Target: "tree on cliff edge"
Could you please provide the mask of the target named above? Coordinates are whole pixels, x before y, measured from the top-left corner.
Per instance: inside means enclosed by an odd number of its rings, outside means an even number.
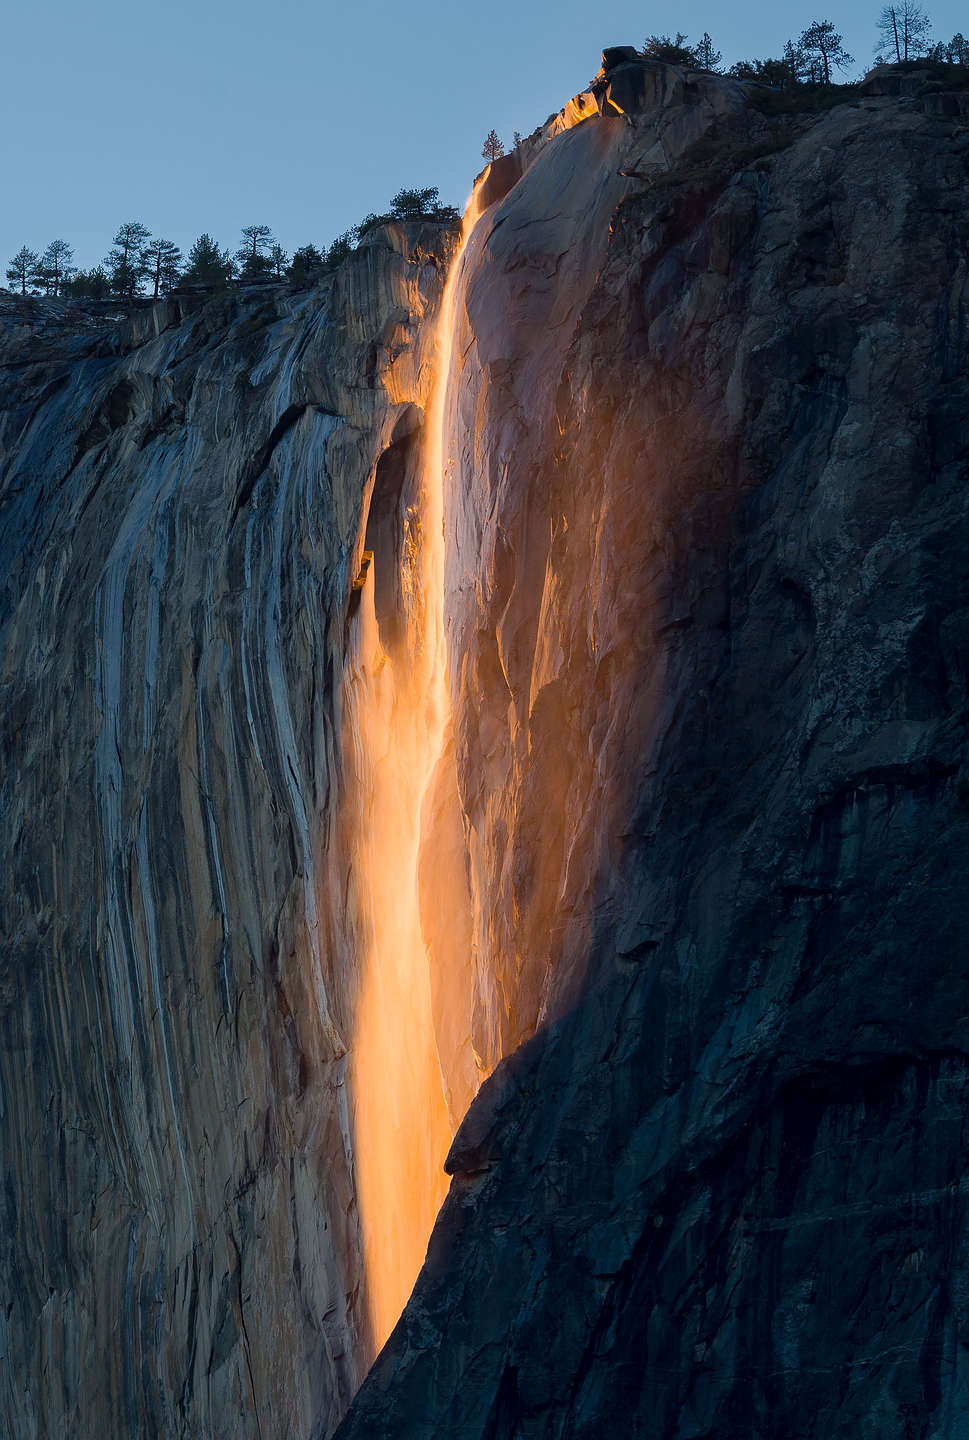
[[[842,69],[853,62],[853,57],[843,48],[842,37],[830,20],[816,20],[801,33],[797,48],[811,67],[811,79],[826,86],[831,84],[831,69]]]
[[[493,127],[486,137],[481,154],[489,163],[493,163],[496,159],[504,155],[504,145]]]
[[[425,187],[427,188],[400,189],[391,201],[391,213],[395,219],[405,220],[422,218],[436,211],[439,206],[439,187]]]
[[[153,299],[157,300],[160,294],[166,294],[177,284],[182,255],[178,246],[166,239],[154,238],[143,252],[143,258],[146,265],[149,280],[153,281]]]
[[[969,66],[969,41],[963,36],[961,32],[957,32],[948,42],[941,42],[930,49],[929,54],[931,58],[939,62]]]
[[[306,283],[312,275],[321,272],[325,264],[326,256],[313,243],[297,248],[294,252],[288,273],[289,279],[293,282],[299,284]]]
[[[132,299],[146,273],[146,263],[143,257],[143,249],[150,236],[150,230],[140,222],[125,222],[119,228],[105,263],[110,278],[112,290],[117,294]]]
[[[894,51],[896,63],[902,63],[922,53],[926,47],[926,42],[931,26],[931,22],[918,0],[901,0],[901,3],[885,5],[880,13],[878,24],[880,42],[879,49],[883,44],[889,52]]]
[[[354,247],[355,235],[354,230],[348,230],[335,238],[327,249],[323,262],[328,270],[335,268],[351,253]]]
[[[22,245],[6,268],[6,279],[20,288],[22,296],[26,296],[28,282],[32,280],[39,260],[39,254]]]
[[[224,284],[227,277],[230,263],[227,251],[223,251],[208,233],[202,233],[190,248],[186,270],[182,277],[182,282],[190,284]]]
[[[277,279],[283,279],[283,271],[289,262],[289,256],[278,242],[274,242],[269,251],[268,258],[271,271]]]
[[[241,278],[252,279],[264,274],[271,269],[272,263],[266,252],[276,243],[270,226],[263,224],[253,224],[242,228],[243,243],[236,253],[235,259],[241,268]]]
[[[681,32],[676,32],[675,36],[655,34],[648,36],[644,44],[642,53],[645,58],[683,67],[694,67],[698,64],[695,49],[686,44],[688,36]]]
[[[110,280],[103,268],[100,264],[89,271],[78,270],[69,278],[61,281],[61,295],[69,298],[101,300],[106,299],[110,293]]]
[[[702,37],[693,50],[694,58],[698,68],[711,71],[717,71],[722,59],[722,53],[716,49],[709,33],[705,31]]]
[[[786,53],[783,57],[768,57],[764,59],[740,60],[731,66],[728,73],[742,80],[755,81],[765,84],[782,91],[788,91],[798,85],[801,77],[801,64],[795,55]]]
[[[49,244],[35,265],[33,278],[44,285],[46,293],[55,297],[59,295],[62,282],[70,277],[75,268],[73,264],[73,249],[65,240],[57,239]]]

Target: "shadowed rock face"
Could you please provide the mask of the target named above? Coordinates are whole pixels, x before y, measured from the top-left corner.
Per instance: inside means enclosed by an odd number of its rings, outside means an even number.
[[[465,821],[478,1048],[508,1054],[473,1104],[448,1158],[454,1179],[413,1298],[340,1429],[339,1436],[475,1437],[959,1437],[969,1403],[966,1119],[969,1102],[969,768],[965,753],[969,651],[969,130],[898,99],[867,99],[819,117],[764,120],[717,81],[666,74],[666,109],[588,122],[549,141],[504,200],[486,213],[469,253],[448,525],[456,784]],[[686,154],[676,138],[698,123],[708,136]]]
[[[164,306],[119,329],[77,326],[49,305],[34,328],[13,324],[5,334],[0,506],[2,666],[0,1072],[0,1144],[4,1183],[0,1237],[0,1431],[9,1436],[311,1436],[331,1431],[370,1362],[344,1071],[356,988],[355,956],[344,940],[345,861],[329,842],[340,784],[335,711],[350,587],[359,567],[362,511],[381,456],[419,421],[417,326],[440,292],[444,233],[416,227],[382,232],[321,288],[289,296],[212,300],[188,317]]]

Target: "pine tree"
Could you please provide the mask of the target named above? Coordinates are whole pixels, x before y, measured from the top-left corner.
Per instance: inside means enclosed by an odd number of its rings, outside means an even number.
[[[946,45],[946,55],[948,62],[965,66],[969,66],[969,41],[958,31]]]
[[[336,237],[327,250],[324,263],[327,269],[335,268],[352,252],[354,240],[354,231],[347,231]]]
[[[947,42],[939,42],[929,48],[926,52],[926,58],[938,63],[943,63],[957,65],[969,65],[969,43],[959,31]],[[876,57],[876,63],[879,63],[880,57]]]
[[[235,259],[240,268],[240,277],[246,279],[255,278],[264,274],[270,269],[271,263],[268,256],[265,252],[276,243],[270,227],[264,224],[253,224],[242,228],[243,243],[236,252]]]
[[[814,61],[808,58],[801,43],[789,39],[785,44],[782,58],[790,73],[793,86],[816,78]]]
[[[39,283],[43,284],[46,294],[57,297],[63,280],[69,278],[74,271],[73,260],[73,249],[65,240],[57,239],[49,244],[34,267],[33,275]]]
[[[303,284],[308,282],[314,274],[319,274],[327,264],[328,255],[324,255],[319,249],[311,244],[296,249],[294,253],[288,272],[290,280],[296,284]],[[350,232],[347,232],[347,238],[350,239]]]
[[[812,77],[826,86],[830,84],[832,68],[842,69],[853,62],[853,57],[844,50],[841,37],[830,20],[815,21],[803,31],[799,39],[798,48],[812,68]]]
[[[186,268],[182,276],[182,284],[224,284],[229,272],[231,262],[227,250],[222,250],[209,234],[203,232],[190,248]]]
[[[153,299],[157,301],[160,295],[166,294],[177,284],[182,257],[179,247],[170,241],[155,237],[142,250],[142,259],[146,268],[148,279],[153,282]]]
[[[422,189],[400,189],[393,198],[391,204],[392,218],[405,220],[421,218],[435,211],[439,206],[439,190],[436,186]]]
[[[788,47],[783,58],[768,57],[762,60],[739,61],[730,67],[729,74],[743,80],[752,80],[783,91],[790,89],[798,83],[804,62],[797,57],[791,42],[788,42]]]
[[[6,269],[6,279],[20,288],[22,296],[26,296],[28,282],[32,281],[40,258],[37,252],[33,251],[23,245],[8,265]]]
[[[882,44],[894,51],[896,63],[901,63],[922,54],[932,24],[918,0],[900,0],[900,3],[885,5],[880,13],[878,27]]]
[[[277,279],[281,279],[283,270],[288,264],[289,258],[282,246],[277,242],[270,247],[268,258],[272,271]]]
[[[355,227],[358,242],[371,231],[389,223],[394,217],[388,213],[381,213],[369,212]]]
[[[147,264],[144,258],[144,248],[150,237],[150,230],[140,222],[124,222],[118,229],[105,263],[113,293],[132,300],[147,272]]]
[[[701,40],[694,49],[694,56],[697,66],[703,70],[715,71],[722,61],[722,53],[715,49],[712,39],[708,32],[704,32]]]
[[[689,37],[678,31],[675,36],[665,35],[652,35],[647,37],[642,52],[645,58],[679,66],[694,67],[699,64],[696,50],[685,43]]]
[[[61,293],[72,298],[101,300],[108,296],[110,289],[109,278],[100,264],[89,271],[79,270],[61,285]]]
[[[496,159],[504,155],[504,145],[493,127],[486,137],[481,154],[489,163],[493,163]]]

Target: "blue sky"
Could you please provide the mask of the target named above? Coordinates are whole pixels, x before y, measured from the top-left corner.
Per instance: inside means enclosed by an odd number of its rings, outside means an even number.
[[[741,56],[775,54],[813,18],[834,18],[858,64],[870,64],[879,4],[825,3],[819,10],[782,0],[767,7],[739,0],[728,11],[715,3],[644,5],[618,0],[487,0],[478,6],[427,0],[390,5],[382,0],[280,0],[255,6],[248,0],[169,0],[155,7],[126,0],[44,0],[38,9],[21,5],[4,17],[4,82],[0,96],[0,256],[5,262],[22,243],[38,249],[57,236],[74,245],[78,263],[89,267],[104,255],[119,221],[136,218],[185,249],[202,230],[235,248],[243,224],[267,222],[288,251],[308,241],[324,245],[368,211],[382,209],[400,186],[439,185],[444,200],[461,206],[479,167],[482,139],[492,125],[509,142],[514,130],[530,131],[592,77],[603,45],[642,42],[647,34],[682,29],[693,39],[708,29],[728,62]],[[963,0],[927,5],[937,39],[967,28]]]

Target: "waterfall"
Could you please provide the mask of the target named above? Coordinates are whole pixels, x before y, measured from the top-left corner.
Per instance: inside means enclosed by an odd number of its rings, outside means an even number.
[[[452,1134],[433,1025],[428,957],[419,913],[418,872],[422,803],[439,757],[450,712],[444,627],[444,478],[449,450],[445,428],[461,258],[478,216],[473,196],[464,219],[461,241],[449,269],[436,327],[436,368],[424,431],[419,485],[412,505],[403,500],[394,515],[396,542],[383,557],[366,549],[355,591],[342,705],[351,816],[343,822],[350,846],[350,883],[356,903],[360,978],[350,1069],[355,1167],[370,1323],[376,1349],[384,1343],[406,1302],[422,1264],[430,1231],[447,1189],[443,1163]],[[392,581],[401,624],[382,612],[380,563],[391,555],[401,571]]]

